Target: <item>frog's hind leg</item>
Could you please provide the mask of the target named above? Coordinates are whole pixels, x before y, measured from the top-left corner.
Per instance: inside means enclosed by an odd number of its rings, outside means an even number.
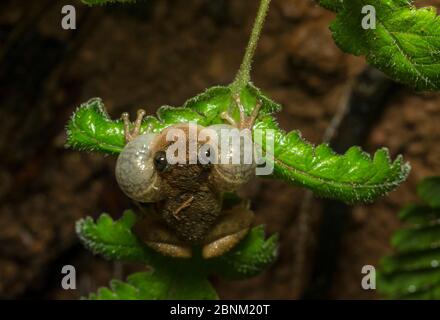
[[[192,251],[191,247],[185,244],[173,234],[173,232],[162,222],[149,216],[146,216],[139,220],[133,228],[134,233],[141,239],[143,240],[146,245],[164,255],[177,258],[190,258],[192,255]]]
[[[207,259],[220,256],[232,249],[236,245],[246,236],[254,220],[254,214],[250,209],[243,205],[239,205],[223,212],[219,220],[205,239],[202,249],[202,256]]]

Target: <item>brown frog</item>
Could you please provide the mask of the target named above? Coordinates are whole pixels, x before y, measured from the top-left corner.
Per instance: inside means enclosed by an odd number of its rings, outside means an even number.
[[[209,148],[210,137],[200,140],[199,134],[205,128],[193,124],[183,123],[168,127],[158,134],[140,134],[140,128],[145,112],[139,109],[132,131],[128,115],[123,113],[126,145],[117,160],[116,177],[119,185],[126,195],[143,206],[150,203],[150,209],[134,227],[134,231],[148,246],[165,255],[176,257],[191,257],[193,246],[201,246],[203,258],[210,258],[220,256],[232,248],[246,235],[254,220],[254,216],[247,203],[243,202],[231,208],[223,208],[223,196],[225,192],[235,190],[248,181],[255,173],[256,162],[234,164],[220,162],[220,151]],[[236,123],[227,112],[221,115],[229,124],[209,126],[209,129],[219,132],[223,129],[246,129],[250,132],[261,106],[259,101],[248,118],[238,95],[235,100],[240,113],[240,122]],[[170,163],[167,151],[175,144],[175,139],[168,139],[177,131],[184,135],[186,144],[184,162]],[[232,155],[238,149],[228,145],[227,154]],[[202,154],[207,161],[190,161]],[[197,131],[196,138],[190,134],[193,128]],[[191,149],[191,143],[195,148]]]

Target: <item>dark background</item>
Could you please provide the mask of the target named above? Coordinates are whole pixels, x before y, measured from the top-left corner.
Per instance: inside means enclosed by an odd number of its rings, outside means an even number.
[[[117,218],[131,204],[118,188],[114,176],[115,158],[66,150],[64,126],[77,106],[92,97],[101,96],[112,118],[117,118],[124,110],[133,113],[141,106],[152,114],[163,104],[178,106],[207,87],[231,82],[240,63],[258,4],[257,0],[151,0],[132,5],[89,8],[76,1],[47,1],[1,0],[0,9],[0,298],[62,298],[75,299],[108,283],[111,278],[123,279],[134,270],[142,270],[143,266],[108,262],[94,256],[80,245],[74,231],[74,221],[88,215],[96,217],[104,211]],[[309,198],[305,190],[276,181],[259,179],[244,189],[242,194],[251,198],[258,222],[266,224],[268,233],[280,232],[281,242],[279,259],[268,271],[253,279],[237,282],[212,279],[222,298],[356,298],[380,298],[375,292],[361,289],[361,266],[369,264],[377,266],[381,256],[391,252],[389,237],[400,225],[397,217],[398,209],[416,199],[415,186],[420,179],[440,172],[440,93],[421,94],[396,84],[366,66],[364,59],[344,54],[333,43],[328,26],[334,15],[308,0],[273,0],[271,8],[255,59],[253,77],[254,83],[285,107],[278,117],[281,126],[287,130],[299,129],[307,140],[319,144],[334,119],[342,119],[341,125],[334,130],[332,144],[341,153],[354,142],[370,152],[387,145],[393,157],[402,152],[413,168],[408,180],[394,192],[373,204],[348,208],[336,203]],[[72,3],[77,8],[77,31],[61,29],[61,6]],[[78,290],[61,290],[61,267],[67,264],[75,265],[77,273]],[[419,1],[419,5],[434,4],[440,7],[440,1]]]

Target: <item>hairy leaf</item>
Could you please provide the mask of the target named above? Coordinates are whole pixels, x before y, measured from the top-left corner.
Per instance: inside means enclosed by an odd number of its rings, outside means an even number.
[[[273,155],[266,147],[265,138],[261,143],[267,162],[274,162],[274,176],[292,183],[309,188],[320,196],[337,199],[350,203],[361,201],[372,201],[397,187],[407,176],[410,169],[409,164],[403,162],[401,156],[391,163],[387,149],[382,149],[376,152],[372,159],[357,147],[352,147],[343,155],[336,154],[325,144],[316,147],[305,141],[297,131],[285,133],[270,114],[279,110],[280,106],[268,98],[260,90],[250,85],[241,92],[241,98],[247,112],[251,113],[258,99],[262,101],[262,109],[253,129],[258,129],[267,134],[271,129],[274,134],[274,146]],[[108,116],[100,99],[94,98],[79,107],[67,125],[67,145],[76,149],[112,153],[119,153],[124,146],[123,125],[120,120],[113,121]],[[195,121],[203,127],[224,122],[220,115],[227,110],[238,121],[239,113],[233,102],[231,91],[228,87],[214,87],[186,102],[181,108],[166,106],[159,108],[156,117],[149,116],[143,120],[141,133],[158,132],[176,123]]]
[[[254,127],[264,130],[272,129],[275,133],[275,147],[274,151],[275,171],[275,176],[299,185],[312,189],[316,195],[340,200],[350,203],[361,201],[372,201],[397,187],[401,182],[405,180],[410,170],[409,164],[403,162],[402,157],[398,156],[394,162],[390,161],[388,150],[384,148],[377,151],[372,158],[358,147],[352,147],[342,155],[336,154],[326,143],[315,147],[303,139],[298,131],[287,133],[279,129],[274,119],[267,115]]]
[[[95,254],[99,254],[110,260],[142,262],[152,266],[153,271],[129,278],[127,284],[117,281],[110,283],[110,288],[101,288],[96,295],[93,295],[89,298],[110,299],[206,299],[216,297],[206,278],[210,275],[218,275],[233,278],[249,278],[262,272],[276,259],[278,243],[278,237],[275,235],[266,240],[262,226],[256,227],[232,250],[221,257],[207,260],[201,258],[200,252],[195,252],[194,257],[190,259],[178,259],[162,256],[146,246],[133,234],[131,229],[136,221],[136,215],[128,209],[120,220],[114,221],[108,214],[102,214],[95,223],[90,217],[78,221],[76,229],[82,243]]]
[[[396,251],[395,255],[387,256],[382,259],[378,276],[378,290],[382,293],[392,298],[425,299],[440,299],[440,216],[438,208],[429,207],[431,206],[425,204],[421,205],[411,205],[401,211],[400,217],[403,221],[417,224],[417,226],[412,226],[404,228],[396,232],[392,238],[392,244]],[[429,185],[432,190],[438,190],[435,192],[430,192],[428,199],[431,200],[440,198],[440,180],[436,178],[427,178],[418,185],[419,192]]]
[[[440,208],[434,208],[430,206],[426,205],[422,205],[412,204],[401,210],[399,217],[402,221],[412,223],[418,225],[424,225],[429,224],[436,220],[440,219]]]
[[[392,298],[416,298],[410,296],[416,293],[425,293],[432,290],[432,289],[440,284],[440,268],[432,268],[430,269],[423,269],[407,272],[400,272],[389,274],[380,274],[378,277],[378,288],[380,292]],[[435,299],[440,299],[438,295]]]
[[[133,261],[149,263],[155,263],[180,265],[182,268],[188,265],[194,266],[200,264],[207,268],[205,273],[212,274],[221,274],[226,273],[234,276],[243,278],[250,277],[262,272],[268,265],[274,261],[277,253],[278,237],[275,235],[266,240],[263,226],[259,226],[252,229],[246,237],[232,250],[219,258],[207,260],[199,260],[202,258],[196,254],[193,259],[178,259],[168,258],[160,255],[146,246],[133,234],[131,229],[136,221],[136,215],[128,209],[120,220],[114,221],[108,214],[102,214],[95,223],[92,218],[88,217],[77,222],[76,230],[82,243],[95,254],[99,254],[108,259],[123,261]]]
[[[406,254],[399,253],[399,254],[383,258],[381,262],[381,266],[382,270],[386,273],[390,273],[402,271],[407,272],[430,269],[431,268],[435,268],[440,262],[440,249],[435,249],[431,250],[424,250],[416,251]]]
[[[67,138],[66,147],[70,147],[82,151],[93,151],[111,153],[120,153],[124,144],[124,137],[123,124],[121,120],[111,120],[106,111],[100,98],[94,98],[82,104],[77,109],[68,123],[66,128]]]
[[[88,298],[94,300],[194,300],[211,300],[218,299],[217,293],[204,275],[187,269],[181,270],[167,266],[161,266],[149,272],[142,272],[131,275],[127,278],[127,282],[123,282],[118,280],[112,280],[110,283],[110,288],[100,288],[96,294],[91,294]]]
[[[419,195],[427,204],[433,208],[439,208],[440,210],[440,177],[431,177],[425,179],[418,185],[417,190]]]
[[[436,8],[430,7],[417,9],[407,0],[351,0],[342,2],[334,1],[319,1],[323,6],[337,11],[337,17],[330,27],[335,41],[342,50],[349,53],[366,56],[368,62],[398,81],[413,87],[418,90],[440,90],[440,18],[436,15]],[[368,5],[372,6],[375,10],[376,23],[375,28],[364,28],[362,22],[368,11],[362,12],[363,8]]]
[[[82,243],[91,251],[95,254],[99,254],[107,259],[112,260],[146,262],[151,262],[157,254],[142,244],[140,240],[132,233],[131,229],[136,221],[136,215],[128,209],[119,220],[115,221],[107,214],[102,214],[95,223],[91,217],[79,220],[76,225],[76,231]]]
[[[344,0],[317,0],[318,4],[325,8],[336,12],[341,9],[343,8],[343,4]]]
[[[414,227],[407,228],[397,231],[393,236],[391,242],[393,246],[401,252],[412,252],[420,250],[424,250],[438,248],[440,247],[440,240],[439,236],[440,232],[440,224],[434,223],[437,221],[433,221],[433,224],[428,226]]]

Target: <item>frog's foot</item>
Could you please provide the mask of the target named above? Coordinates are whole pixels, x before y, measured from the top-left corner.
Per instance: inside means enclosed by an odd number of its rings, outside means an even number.
[[[146,113],[143,109],[139,109],[137,112],[137,116],[135,121],[134,123],[134,127],[131,131],[130,129],[131,123],[130,124],[129,114],[125,112],[121,116],[122,121],[123,119],[124,127],[124,134],[126,143],[127,143],[133,140],[137,137],[139,136],[142,122],[143,118],[144,117]]]
[[[219,220],[205,239],[205,244],[202,249],[202,256],[206,259],[221,256],[230,250],[244,238],[248,232],[254,220],[254,213],[246,207],[242,205],[240,205],[223,212]]]
[[[255,122],[261,108],[262,104],[260,100],[258,100],[252,111],[251,116],[246,116],[245,108],[241,101],[240,95],[236,94],[234,97],[235,102],[239,110],[240,118],[239,124],[236,122],[228,112],[222,112],[220,116],[230,124],[235,127],[241,130],[246,129],[251,130]]]
[[[159,242],[146,241],[145,244],[156,251],[164,255],[175,258],[191,258],[192,254],[192,251],[190,247],[186,246],[179,245]]]
[[[137,222],[133,229],[135,233],[147,246],[164,255],[176,258],[190,258],[192,255],[192,248],[184,243],[174,235],[172,231],[165,225],[159,221],[148,216]]]

